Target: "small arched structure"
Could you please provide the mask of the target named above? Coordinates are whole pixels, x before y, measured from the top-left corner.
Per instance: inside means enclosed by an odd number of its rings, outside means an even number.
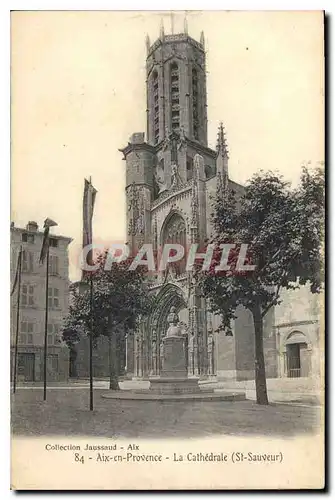
[[[285,375],[289,378],[309,377],[311,368],[311,345],[307,336],[301,330],[294,330],[289,332],[283,340],[284,365]]]
[[[163,338],[166,334],[168,326],[167,318],[173,306],[176,308],[176,312],[179,316],[179,321],[188,324],[188,317],[187,303],[182,290],[176,285],[172,284],[168,284],[163,287],[158,295],[157,295],[154,309],[147,322],[147,332],[148,340],[147,345],[151,347],[148,353],[150,374],[158,374],[160,370],[160,365],[159,361],[160,353],[160,345]]]

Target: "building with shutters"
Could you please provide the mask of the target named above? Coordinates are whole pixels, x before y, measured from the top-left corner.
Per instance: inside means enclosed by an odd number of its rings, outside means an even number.
[[[16,227],[12,222],[11,229],[11,256],[10,263],[11,283],[14,283],[19,251],[22,246],[22,262],[19,324],[17,377],[18,381],[43,381],[45,316],[46,294],[46,260],[42,266],[38,263],[43,240],[43,232],[39,228],[36,222],[30,221],[25,228]],[[50,234],[50,243],[49,276],[48,299],[48,336],[47,379],[51,381],[67,380],[69,372],[68,349],[61,340],[61,331],[63,319],[68,311],[69,270],[68,247],[72,240],[68,237]],[[14,351],[17,322],[17,305],[18,295],[17,286],[11,298],[11,370],[13,374]]]

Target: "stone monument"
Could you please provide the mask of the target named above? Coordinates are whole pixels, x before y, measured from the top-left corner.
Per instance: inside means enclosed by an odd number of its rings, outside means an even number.
[[[200,391],[197,378],[188,378],[187,373],[187,353],[185,347],[185,340],[179,322],[179,318],[177,313],[175,307],[172,307],[167,318],[168,326],[166,334],[161,343],[161,360],[162,366],[160,376],[155,378],[149,378],[150,384],[150,390],[159,394],[177,394],[194,393]]]

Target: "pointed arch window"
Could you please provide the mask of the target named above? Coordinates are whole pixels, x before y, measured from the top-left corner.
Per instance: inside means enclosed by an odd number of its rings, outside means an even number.
[[[198,73],[195,67],[192,70],[192,106],[193,128],[193,134],[195,139],[199,141],[199,86]]]
[[[171,118],[172,130],[178,130],[180,127],[180,104],[179,99],[180,95],[179,82],[179,70],[178,66],[176,62],[173,62],[170,67],[170,82],[171,104]]]
[[[158,75],[157,71],[154,71],[152,75],[152,87],[153,103],[154,111],[153,109],[154,131],[154,142],[157,143],[159,142],[159,88]]]
[[[181,245],[184,249],[184,258],[177,262],[169,264],[175,271],[176,275],[180,275],[185,271],[186,261],[185,255],[186,253],[186,225],[183,217],[178,214],[173,214],[167,222],[163,231],[163,245],[168,243],[169,244],[177,243]]]
[[[187,171],[187,181],[191,179],[193,174],[193,158],[187,155],[186,163]]]

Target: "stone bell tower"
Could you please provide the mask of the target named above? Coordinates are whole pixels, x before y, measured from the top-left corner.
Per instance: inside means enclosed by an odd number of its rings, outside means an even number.
[[[189,36],[186,27],[183,33],[166,35],[162,26],[159,38],[151,45],[147,36],[146,84],[147,92],[147,142],[156,149],[156,160],[155,179],[158,183],[158,194],[169,188],[173,182],[173,166],[177,164],[179,177],[181,182],[186,182],[193,177],[193,159],[196,153],[203,155],[206,160],[207,170],[215,172],[215,155],[207,146],[207,105],[205,56],[204,37],[202,32],[199,42]]]
[[[165,35],[162,27],[160,36],[152,46],[147,42],[146,80],[147,90],[147,135],[149,144],[156,145],[165,139],[172,132],[182,133],[188,138],[196,141],[207,147],[207,105],[204,39],[202,34],[200,44],[186,33],[179,34]]]

